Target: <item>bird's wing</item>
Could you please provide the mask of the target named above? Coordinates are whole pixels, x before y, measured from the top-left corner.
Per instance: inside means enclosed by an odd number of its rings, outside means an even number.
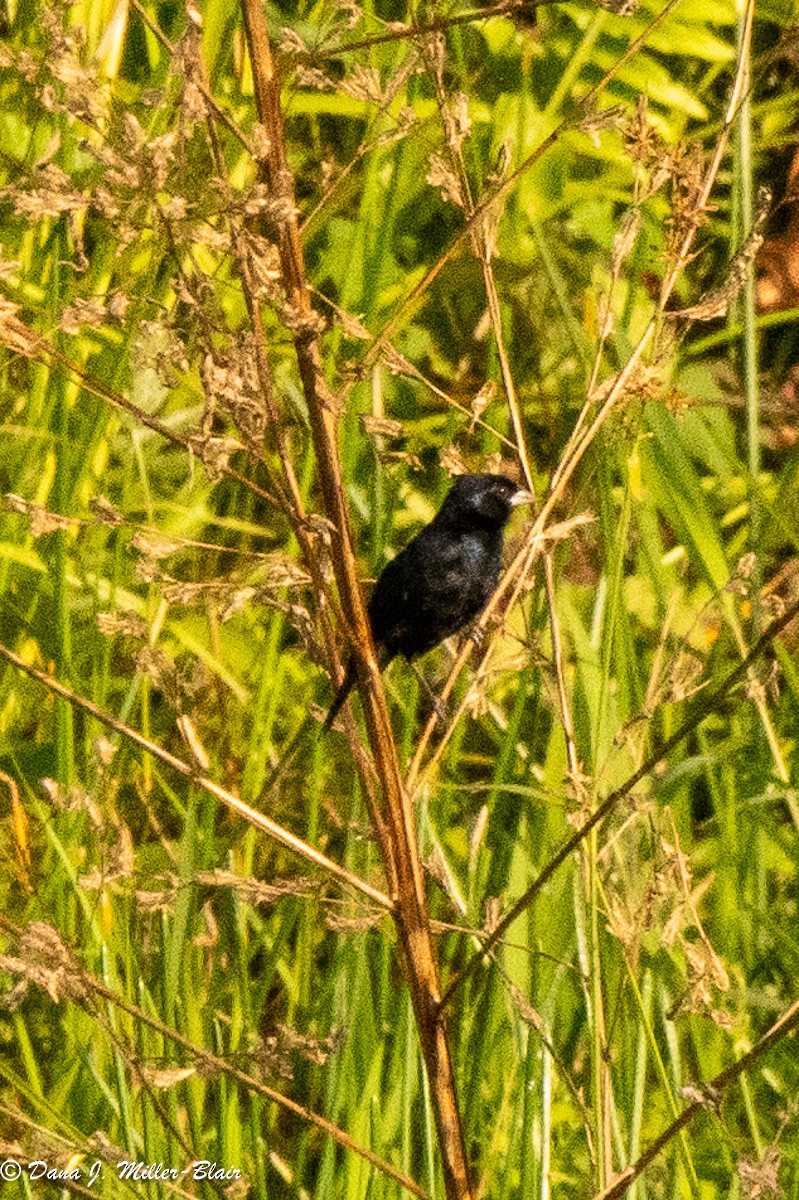
[[[446,532],[429,525],[385,568],[379,579],[369,604],[369,614],[375,641],[384,644],[390,656],[401,653],[409,656],[424,652],[458,629],[482,608],[495,583],[488,580],[479,546],[467,538],[453,538]]]
[[[379,577],[369,602],[368,611],[375,643],[390,648],[397,639],[402,637],[409,617],[409,590],[414,573],[412,557],[409,561],[409,553],[412,547],[412,543],[386,565]]]

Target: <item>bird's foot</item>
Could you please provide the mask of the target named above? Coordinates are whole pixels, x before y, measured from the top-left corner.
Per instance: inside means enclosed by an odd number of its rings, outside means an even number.
[[[430,703],[432,709],[439,720],[443,720],[446,715],[446,705],[434,691],[422,673],[418,668],[415,663],[411,662],[411,666],[422,690]]]
[[[473,642],[475,650],[479,653],[483,650],[488,638],[488,628],[476,621],[469,633],[469,639]]]

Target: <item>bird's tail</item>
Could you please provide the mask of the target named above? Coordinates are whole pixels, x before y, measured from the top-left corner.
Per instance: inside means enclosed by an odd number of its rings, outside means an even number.
[[[356,680],[356,667],[354,658],[351,656],[348,660],[343,681],[335,695],[322,727],[323,732],[328,732],[349,694]]]

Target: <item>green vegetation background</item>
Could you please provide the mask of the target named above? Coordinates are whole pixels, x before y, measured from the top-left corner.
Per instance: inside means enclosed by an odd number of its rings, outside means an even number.
[[[590,516],[550,543],[551,605],[542,564],[460,679],[431,743],[414,799],[433,916],[458,929],[436,933],[444,981],[474,953],[482,930],[528,887],[579,823],[744,657],[761,632],[796,599],[799,339],[790,287],[792,208],[783,198],[797,134],[797,9],[759,3],[753,30],[728,0],[682,0],[651,30],[662,0],[623,15],[584,0],[488,16],[456,6],[290,2],[267,9],[283,77],[286,132],[332,403],[341,403],[339,444],[365,580],[436,511],[452,469],[508,469],[517,452],[475,231],[464,235],[465,213],[523,165],[485,225],[506,350],[538,493],[545,494],[587,398],[595,410],[646,328],[680,240],[697,216],[697,180],[718,142],[740,63],[745,85],[708,210],[668,307],[695,311],[661,319],[641,366],[591,443],[555,512],[559,522]],[[0,491],[12,495],[0,524],[0,643],[219,783],[378,888],[385,886],[350,748],[338,729],[322,739],[316,721],[331,697],[310,590],[288,522],[268,498],[273,467],[231,227],[256,245],[277,406],[308,510],[319,512],[314,461],[265,195],[252,157],[262,143],[237,4],[22,3],[4,15],[0,100],[2,360]],[[366,901],[288,852],[146,751],[5,662],[0,669],[0,837],[5,999],[0,1015],[0,1135],[6,1155],[80,1169],[106,1164],[92,1195],[383,1198],[406,1194],[396,1180],[231,1075],[235,1068],[321,1115],[437,1197],[442,1195],[430,1097],[390,921]],[[799,984],[796,628],[789,624],[747,674],[569,858],[453,1000],[449,1020],[465,1139],[480,1197],[592,1197],[699,1096],[699,1111],[630,1187],[630,1197],[799,1197],[799,1056],[789,1031],[718,1094],[700,1088],[740,1059],[796,1001]],[[403,765],[411,760],[430,703],[407,664],[394,664],[385,681]],[[119,1158],[181,1167],[199,1158],[242,1170],[239,1182],[123,1183],[112,1166]],[[81,992],[67,946],[102,986],[222,1060],[214,1067],[99,992]],[[434,690],[446,679],[453,654],[445,647],[421,664]],[[195,55],[201,54],[220,113],[212,138]],[[4,1197],[63,1193],[23,1178],[2,1185]],[[751,230],[762,240],[759,293]],[[325,521],[313,519],[323,564]],[[517,517],[509,551],[525,537]]]

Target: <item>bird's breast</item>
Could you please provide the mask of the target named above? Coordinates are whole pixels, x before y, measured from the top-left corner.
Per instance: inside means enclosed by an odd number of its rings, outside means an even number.
[[[438,527],[434,522],[412,541],[383,571],[370,601],[369,612],[373,634],[387,661],[398,653],[409,658],[426,652],[473,621],[484,608],[496,586],[501,566],[502,532],[486,530],[455,530]]]

